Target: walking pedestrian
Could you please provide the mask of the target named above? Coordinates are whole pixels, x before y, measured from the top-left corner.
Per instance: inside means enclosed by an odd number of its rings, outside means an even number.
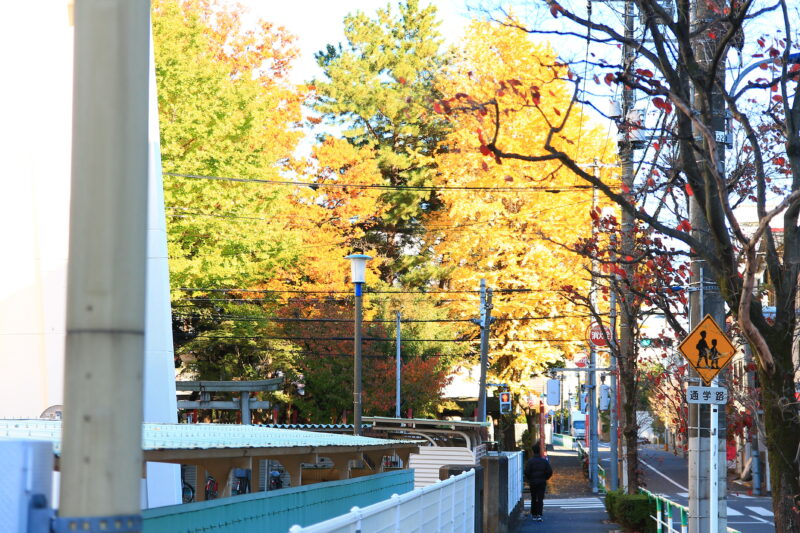
[[[541,457],[541,448],[539,443],[533,444],[533,455],[527,462],[524,470],[525,478],[529,485],[531,497],[531,516],[534,521],[542,521],[542,516],[543,502],[547,481],[552,476],[553,472],[552,468],[549,462],[546,458]]]

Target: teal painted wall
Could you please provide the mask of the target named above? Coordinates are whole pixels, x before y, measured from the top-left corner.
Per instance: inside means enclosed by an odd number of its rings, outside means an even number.
[[[393,494],[402,494],[413,490],[414,479],[412,470],[399,470],[354,479],[322,483],[267,492],[260,492],[207,501],[143,510],[143,533],[244,533],[287,532],[292,525],[306,526],[347,513],[354,506],[363,507],[387,499]]]

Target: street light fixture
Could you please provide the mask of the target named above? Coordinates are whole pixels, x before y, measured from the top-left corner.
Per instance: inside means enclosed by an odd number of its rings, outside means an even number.
[[[365,283],[366,262],[373,258],[363,254],[352,254],[345,257],[351,261],[351,277],[354,285],[355,299],[354,357],[354,435],[359,436],[361,432],[362,408],[362,307],[363,287]]]

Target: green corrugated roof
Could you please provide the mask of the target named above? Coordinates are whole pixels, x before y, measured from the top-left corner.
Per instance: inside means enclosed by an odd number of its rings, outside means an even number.
[[[275,448],[345,446],[362,447],[404,444],[414,444],[415,441],[382,439],[348,435],[241,425],[213,424],[153,424],[145,423],[143,427],[143,450],[235,448]],[[62,421],[40,420],[0,420],[0,438],[28,439],[49,441],[53,443],[56,454],[60,453]]]

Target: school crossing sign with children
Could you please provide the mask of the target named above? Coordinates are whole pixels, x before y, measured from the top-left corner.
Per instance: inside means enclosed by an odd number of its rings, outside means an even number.
[[[733,357],[735,350],[731,342],[710,315],[706,316],[681,343],[678,348],[689,363],[697,372],[707,387],[712,380],[730,361]]]

